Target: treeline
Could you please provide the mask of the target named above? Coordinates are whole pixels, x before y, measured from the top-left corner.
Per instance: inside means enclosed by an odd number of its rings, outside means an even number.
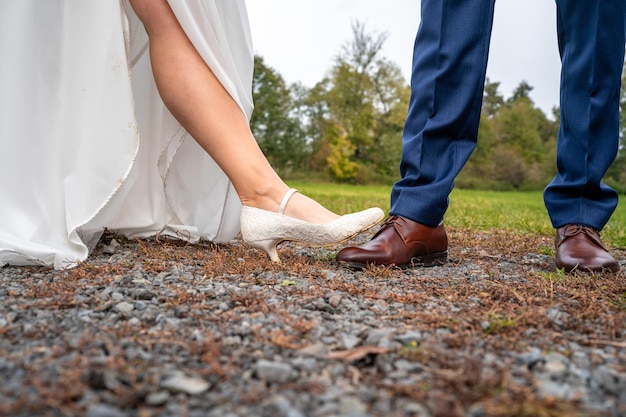
[[[311,178],[354,183],[392,183],[398,178],[402,131],[411,89],[397,66],[380,55],[387,34],[366,33],[364,26],[358,22],[353,25],[353,39],[343,46],[327,76],[310,89],[299,84],[287,85],[279,73],[265,64],[261,57],[256,56],[253,89],[255,108],[251,121],[251,127],[262,149],[276,170],[285,178]],[[554,107],[550,118],[535,105],[529,95],[533,87],[522,81],[509,98],[505,97],[498,91],[499,83],[486,80],[478,146],[457,180],[457,187],[502,190],[513,189],[526,190],[543,188],[553,177],[556,169],[556,140],[559,123],[559,110]],[[626,150],[620,150],[618,157],[604,180],[621,192],[626,192]],[[626,145],[626,97],[622,89],[621,102],[621,140]]]

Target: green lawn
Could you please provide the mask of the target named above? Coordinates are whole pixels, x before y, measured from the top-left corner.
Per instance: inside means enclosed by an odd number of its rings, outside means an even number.
[[[458,228],[469,228],[477,230],[502,229],[515,230],[523,234],[541,234],[550,236],[554,233],[544,206],[541,191],[527,192],[505,192],[462,190],[456,189],[451,195],[449,209],[445,219],[446,225]],[[335,212],[342,214],[377,205],[387,212],[389,208],[389,193],[392,186],[358,186],[342,184],[322,183],[290,182],[291,186],[296,188],[305,194],[317,200]],[[602,234],[603,240],[611,247],[626,248],[626,205],[621,202]]]

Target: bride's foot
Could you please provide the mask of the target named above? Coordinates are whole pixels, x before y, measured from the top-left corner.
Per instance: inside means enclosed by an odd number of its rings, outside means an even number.
[[[284,188],[270,189],[263,190],[263,192],[245,196],[242,200],[243,205],[273,212],[278,212],[292,218],[297,219],[316,224],[327,223],[338,219],[340,216],[332,212],[316,201],[285,186]]]
[[[245,205],[242,207],[241,222],[241,231],[244,242],[253,247],[264,250],[273,262],[280,262],[276,247],[281,241],[291,241],[304,243],[314,246],[325,246],[340,243],[372,227],[384,217],[383,211],[378,208],[372,208],[359,212],[342,216],[338,216],[307,197],[296,194],[296,190],[290,189],[284,197],[277,213]],[[297,196],[299,201],[294,201],[290,210],[286,209],[288,201]],[[297,217],[306,217],[308,221],[303,220]],[[294,217],[290,216],[290,212],[294,212]],[[308,210],[302,209],[308,206]]]
[[[294,193],[289,199],[287,195],[282,200],[288,199],[288,204],[287,204],[283,214],[290,217],[312,223],[321,224],[330,222],[338,219],[342,217],[329,210],[316,201],[300,193],[293,189],[292,189],[287,193]]]

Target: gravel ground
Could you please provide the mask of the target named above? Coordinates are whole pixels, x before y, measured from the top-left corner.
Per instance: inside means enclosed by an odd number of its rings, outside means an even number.
[[[444,266],[406,271],[376,267],[358,273],[340,268],[332,261],[338,248],[312,249],[284,244],[278,248],[284,263],[275,266],[237,240],[223,246],[204,242],[194,245],[166,239],[130,241],[107,232],[88,261],[71,270],[57,271],[46,268],[5,267],[0,269],[0,416],[162,417],[171,416],[365,417],[370,416],[626,416],[626,274],[579,276],[554,272],[552,237],[516,235],[505,231],[479,232],[450,230],[450,261]],[[622,266],[626,269],[626,251],[614,250]]]

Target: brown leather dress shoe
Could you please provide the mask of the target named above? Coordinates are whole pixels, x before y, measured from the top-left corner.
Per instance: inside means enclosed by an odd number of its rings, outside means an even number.
[[[589,273],[598,272],[610,272],[614,273],[619,271],[620,267],[616,260],[608,253],[601,240],[598,231],[588,226],[576,225],[567,225],[556,230],[556,236],[555,240],[556,248],[556,264],[557,268],[570,272],[574,270],[578,270]]]
[[[380,230],[374,236],[371,241],[357,247],[346,247],[337,254],[336,259],[341,265],[353,269],[361,269],[369,265],[394,265],[404,269],[419,266],[430,266],[441,265],[446,261],[448,241],[446,232],[442,224],[436,227],[429,227],[400,216],[391,216],[382,223]]]

